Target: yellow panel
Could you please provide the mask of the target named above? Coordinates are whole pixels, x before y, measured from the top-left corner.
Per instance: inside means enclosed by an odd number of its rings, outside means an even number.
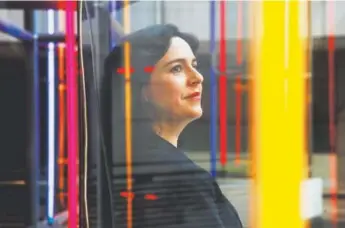
[[[250,118],[252,124],[251,147],[254,162],[253,171],[255,179],[252,192],[255,198],[255,218],[252,225],[256,228],[301,228],[306,226],[300,215],[300,186],[302,181],[306,176],[306,163],[305,128],[306,114],[305,106],[306,42],[302,38],[299,19],[300,1],[262,1],[256,4],[253,15],[255,19],[253,40],[251,46],[252,71],[253,79],[250,85],[251,109],[252,116]]]

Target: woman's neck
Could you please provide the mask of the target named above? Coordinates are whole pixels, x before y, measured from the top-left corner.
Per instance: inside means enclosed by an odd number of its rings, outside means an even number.
[[[171,122],[162,122],[158,123],[158,122],[153,124],[153,129],[155,133],[170,143],[176,147],[177,147],[179,137],[184,128],[185,128],[186,124],[179,123],[173,122],[169,121]]]

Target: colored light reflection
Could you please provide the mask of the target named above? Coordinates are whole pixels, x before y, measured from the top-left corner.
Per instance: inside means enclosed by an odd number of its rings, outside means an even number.
[[[56,88],[55,81],[55,46],[51,41],[48,45],[48,84],[47,82],[48,90],[48,150],[48,209],[47,207],[48,213],[48,221],[51,225],[54,221],[55,189],[55,165],[56,161],[55,156],[55,140],[56,136],[55,132],[56,132],[55,126],[56,120],[55,111],[55,86]],[[53,34],[55,29],[54,26],[54,10],[48,10],[48,33]]]

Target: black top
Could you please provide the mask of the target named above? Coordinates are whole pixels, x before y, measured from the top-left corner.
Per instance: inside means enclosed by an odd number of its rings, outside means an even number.
[[[150,135],[146,135],[144,146],[140,149],[136,148],[133,149],[132,159],[133,189],[129,195],[126,187],[127,177],[126,179],[125,154],[116,155],[116,165],[113,173],[115,176],[115,220],[116,228],[123,228],[127,227],[127,213],[128,197],[133,196],[133,202],[132,219],[134,228],[149,228],[153,227],[172,228],[204,228],[243,228],[237,212],[233,206],[222,193],[217,183],[208,172],[198,166],[193,162],[181,151],[165,140],[155,134]]]

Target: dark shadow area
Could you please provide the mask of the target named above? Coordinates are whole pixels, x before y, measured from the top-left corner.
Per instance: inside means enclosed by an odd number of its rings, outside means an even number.
[[[22,43],[0,43],[0,51],[0,92],[0,149],[1,153],[0,162],[0,227],[25,227],[30,225],[32,208],[32,191],[31,187],[32,169],[30,163],[32,160],[32,141],[36,132],[31,122],[32,118],[32,69],[30,62],[32,57]],[[47,154],[47,88],[46,84],[47,66],[46,51],[41,48],[40,59],[40,117],[40,130],[41,134],[40,141],[40,165],[34,169],[40,168],[40,175],[39,180],[46,180]],[[46,205],[46,185],[40,185],[40,201],[42,205]],[[44,218],[46,214],[46,210],[41,211],[40,217]],[[7,50],[8,55],[4,54],[3,50]]]
[[[28,93],[28,80],[27,69],[24,59],[15,58],[7,58],[1,57],[0,60],[0,133],[0,148],[1,152],[0,163],[0,227],[13,227],[9,225],[18,225],[15,227],[22,227],[29,224],[30,198],[28,180],[28,174],[29,172],[27,164],[28,140],[28,126],[29,106],[27,97]]]

